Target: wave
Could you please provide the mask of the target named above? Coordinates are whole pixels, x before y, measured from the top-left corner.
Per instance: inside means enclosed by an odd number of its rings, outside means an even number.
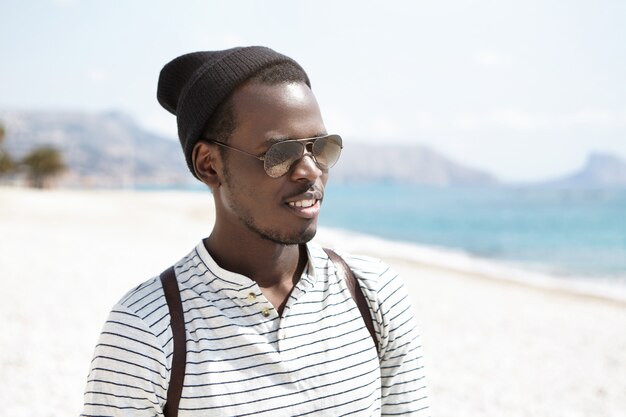
[[[516,263],[516,264],[477,257],[461,251],[406,242],[386,239],[370,235],[334,228],[320,227],[315,239],[318,243],[351,253],[358,253],[386,259],[395,259],[459,273],[463,275],[489,279],[574,295],[599,298],[626,304],[626,276],[616,277],[597,276],[592,278],[572,275],[558,275],[535,270],[541,266]]]

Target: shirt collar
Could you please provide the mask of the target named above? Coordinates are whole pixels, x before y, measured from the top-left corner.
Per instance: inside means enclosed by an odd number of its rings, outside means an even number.
[[[224,269],[218,265],[208,252],[202,240],[195,248],[196,253],[211,273],[219,278],[235,287],[242,287],[249,288],[253,280],[246,276]],[[307,266],[303,272],[300,281],[305,281],[305,286],[314,286],[320,273],[319,268],[324,268],[328,261],[328,257],[321,247],[317,244],[309,241],[306,245],[307,253]]]

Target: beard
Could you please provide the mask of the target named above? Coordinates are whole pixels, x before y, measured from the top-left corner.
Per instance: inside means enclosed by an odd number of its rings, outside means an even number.
[[[310,241],[316,235],[316,227],[310,227],[300,232],[294,232],[290,234],[266,228],[262,228],[255,223],[254,219],[245,213],[241,212],[236,208],[232,208],[239,216],[248,229],[254,232],[263,239],[279,244],[286,245],[295,245],[304,244]]]
[[[307,243],[312,240],[316,233],[316,224],[308,224],[303,230],[295,230],[287,232],[260,226],[248,209],[246,209],[244,204],[239,204],[235,195],[231,190],[240,190],[240,194],[254,195],[254,191],[241,184],[234,182],[230,173],[225,167],[224,172],[224,182],[229,190],[229,207],[239,218],[246,227],[263,239],[279,244],[286,245],[298,245]]]

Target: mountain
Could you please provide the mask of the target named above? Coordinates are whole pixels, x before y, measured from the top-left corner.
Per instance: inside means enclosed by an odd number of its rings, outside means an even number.
[[[105,187],[148,185],[185,185],[198,183],[188,171],[179,142],[148,132],[135,124],[132,119],[122,113],[112,112],[96,114],[76,112],[15,111],[0,113],[0,119],[7,131],[6,144],[8,151],[16,158],[20,158],[36,145],[50,144],[60,149],[70,170],[62,179],[62,183],[71,185]],[[351,142],[346,144],[340,160],[332,172],[333,181],[344,182],[396,182],[440,186],[477,186],[498,184],[490,174],[454,162],[433,150],[420,146],[374,145]]]
[[[333,181],[346,182],[367,182],[376,181],[395,182],[434,186],[488,186],[497,185],[498,181],[491,175],[481,170],[470,168],[452,161],[439,153],[427,147],[403,145],[380,145],[353,143],[345,143],[341,158],[332,171]]]
[[[114,112],[96,114],[76,112],[16,111],[0,113],[0,121],[4,124],[6,131],[6,149],[15,158],[20,158],[35,146],[47,144],[57,147],[62,153],[69,170],[61,179],[62,183],[73,185],[114,187],[146,184],[187,184],[195,181],[189,172],[184,160],[180,145],[177,141],[148,132],[137,126],[132,119],[122,113]]]
[[[589,155],[584,166],[578,171],[559,179],[541,184],[545,186],[569,188],[599,188],[626,187],[626,161],[612,154],[595,152]]]

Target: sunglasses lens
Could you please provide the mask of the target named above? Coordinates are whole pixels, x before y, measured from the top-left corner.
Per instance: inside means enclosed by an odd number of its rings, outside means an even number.
[[[273,145],[270,147],[265,155],[264,167],[268,175],[273,178],[277,178],[287,173],[294,162],[301,158],[304,152],[305,145],[302,143],[294,141],[284,141]]]
[[[296,141],[284,141],[272,145],[265,154],[264,161],[265,170],[270,177],[277,178],[287,173],[293,164],[303,156],[306,146],[304,142]],[[315,161],[321,169],[326,170],[332,167],[337,161],[340,155],[342,147],[342,140],[340,136],[336,135],[331,135],[313,140],[312,153]]]
[[[342,147],[342,140],[340,136],[336,135],[330,135],[328,136],[317,139],[313,144],[312,152],[318,165],[323,169],[328,169],[335,165],[341,153]]]

